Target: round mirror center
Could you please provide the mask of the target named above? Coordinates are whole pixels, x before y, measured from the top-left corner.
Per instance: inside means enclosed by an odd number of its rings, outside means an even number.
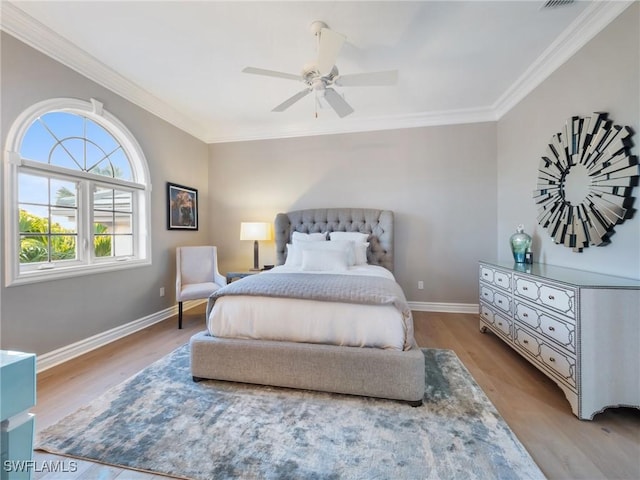
[[[591,180],[585,166],[581,164],[577,164],[570,167],[565,174],[562,184],[562,195],[565,201],[572,205],[576,206],[583,202],[589,193]]]

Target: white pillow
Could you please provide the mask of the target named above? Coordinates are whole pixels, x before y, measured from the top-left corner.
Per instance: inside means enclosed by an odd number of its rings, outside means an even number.
[[[353,241],[341,241],[319,242],[303,242],[293,246],[302,249],[302,251],[308,250],[321,251],[338,251],[346,253],[347,265],[351,266],[355,265],[356,260],[355,245]]]
[[[329,236],[330,240],[353,241],[357,244],[360,243],[364,243],[368,241],[369,234],[365,233],[355,232],[349,232],[333,231],[335,232],[330,232]]]
[[[357,232],[346,232],[336,231],[334,232],[330,232],[329,236],[331,241],[350,241],[354,242],[354,265],[363,265],[367,264],[367,249],[369,245],[367,241],[369,234]]]
[[[348,269],[347,256],[347,252],[344,250],[328,250],[322,249],[318,250],[310,249],[303,249],[302,254],[302,271],[344,271]]]
[[[298,267],[302,265],[302,251],[300,246],[308,243],[325,242],[327,238],[327,233],[313,233],[309,234],[295,231],[292,234],[292,243],[287,244],[287,256],[285,262],[285,266]]]
[[[327,237],[326,233],[310,233],[310,234],[294,231],[292,234],[292,243],[295,244],[299,242],[322,241],[326,241]]]
[[[367,250],[369,246],[368,242],[364,243],[354,243],[355,259],[355,265],[365,265],[368,263],[367,258]]]
[[[290,267],[301,266],[302,260],[302,249],[298,246],[291,244],[287,244],[287,256],[284,265]]]

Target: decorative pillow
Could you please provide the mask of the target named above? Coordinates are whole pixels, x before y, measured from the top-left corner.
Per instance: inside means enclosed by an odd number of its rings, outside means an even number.
[[[347,250],[303,249],[302,254],[302,271],[344,271],[348,269],[347,256]]]
[[[341,241],[319,242],[312,241],[314,242],[303,242],[293,246],[303,250],[328,251],[342,251],[346,253],[347,263],[348,266],[354,266],[356,261],[355,246],[354,241]]]
[[[322,241],[326,241],[327,237],[326,232],[322,233],[310,233],[310,234],[294,231],[292,234],[292,243],[295,244],[299,242]]]
[[[369,238],[369,234],[365,233],[355,232],[350,232],[334,231],[329,234],[330,240],[353,241],[357,244],[367,242],[368,238]]]

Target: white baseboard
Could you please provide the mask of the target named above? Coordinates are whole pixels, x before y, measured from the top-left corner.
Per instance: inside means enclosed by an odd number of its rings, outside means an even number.
[[[37,372],[39,373],[119,339],[166,319],[177,314],[178,308],[176,304],[171,307],[107,331],[47,353],[37,356]],[[426,302],[408,302],[410,309],[417,311],[433,312],[466,313],[475,314],[479,313],[479,306],[475,304],[461,304]],[[184,302],[184,309],[187,310],[196,307],[207,300],[194,301]]]
[[[178,306],[175,305],[168,308],[120,326],[47,353],[37,356],[37,373],[41,372],[117,340],[178,314]],[[182,303],[184,310],[189,310],[207,301],[205,300],[196,300]]]
[[[440,303],[434,302],[414,302],[410,301],[408,303],[411,310],[415,311],[434,312],[457,313],[479,314],[479,304]]]

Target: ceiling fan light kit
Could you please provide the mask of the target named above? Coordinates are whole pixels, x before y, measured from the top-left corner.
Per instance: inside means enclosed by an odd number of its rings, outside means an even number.
[[[310,31],[316,36],[318,36],[323,28],[328,28],[328,26],[325,22],[317,20],[310,23]]]
[[[318,96],[322,96],[341,119],[349,115],[355,111],[332,86],[348,87],[367,86],[391,86],[397,83],[397,70],[364,73],[348,75],[341,75],[335,63],[342,46],[346,40],[345,36],[328,28],[327,23],[320,21],[315,21],[310,24],[310,30],[317,37],[318,51],[317,60],[304,66],[300,75],[252,67],[243,68],[242,72],[252,74],[299,81],[305,83],[305,88],[272,109],[273,112],[283,112],[313,91]]]

